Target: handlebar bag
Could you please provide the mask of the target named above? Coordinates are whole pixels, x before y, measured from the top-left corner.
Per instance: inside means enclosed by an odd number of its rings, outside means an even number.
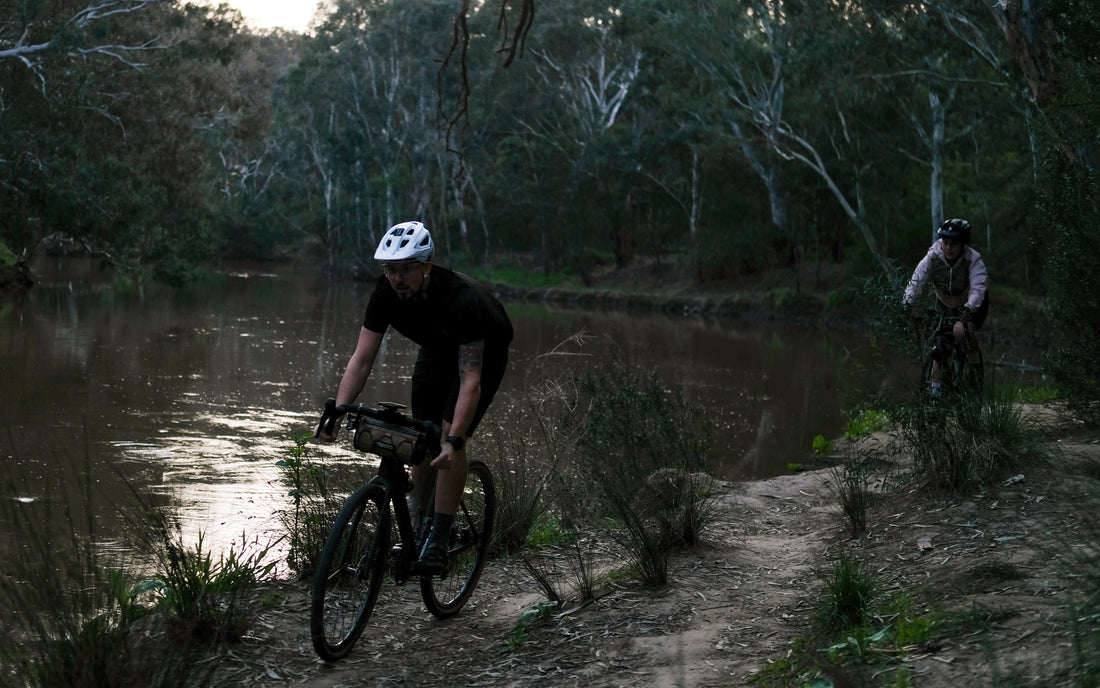
[[[425,433],[371,418],[364,418],[359,422],[354,439],[354,445],[358,450],[384,456],[396,458],[409,465],[419,464],[423,459],[426,452],[427,440]]]

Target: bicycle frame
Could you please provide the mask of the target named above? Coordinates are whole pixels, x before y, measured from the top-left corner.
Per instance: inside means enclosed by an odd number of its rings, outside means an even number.
[[[956,319],[952,312],[937,309],[922,321],[934,323],[927,337],[921,334],[922,328],[918,330],[918,337],[922,338],[921,348],[922,354],[922,385],[929,381],[932,363],[936,364],[940,372],[942,382],[949,387],[959,389],[969,382],[976,386],[977,391],[981,391],[984,364],[980,343],[974,333],[967,333],[967,341],[973,344],[976,361],[969,360],[968,355],[955,341],[953,330]],[[971,374],[968,382],[967,368],[973,370],[976,375]]]
[[[416,551],[431,522],[434,510],[431,506],[434,502],[434,480],[430,480],[431,489],[427,496],[428,509],[418,528],[414,528],[409,511],[407,494],[412,485],[404,464],[393,458],[383,456],[378,473],[367,483],[379,485],[384,491],[385,499],[398,530],[398,540],[395,544],[402,544],[400,559],[391,568],[395,584],[404,584],[413,574],[413,565],[420,553]]]
[[[357,433],[356,447],[365,452],[358,439],[358,431],[368,418],[381,422],[381,427],[393,426],[416,431],[424,441],[417,443],[417,449],[402,459],[397,451],[379,451],[380,464],[377,473],[367,482],[382,487],[384,497],[398,530],[398,544],[402,545],[400,558],[391,569],[396,584],[403,584],[413,575],[413,565],[419,554],[416,549],[434,511],[435,480],[433,470],[429,475],[428,483],[431,487],[426,496],[427,512],[420,525],[420,534],[414,529],[408,507],[407,494],[412,486],[407,466],[417,465],[439,452],[440,429],[435,424],[410,418],[399,413],[400,405],[383,403],[381,411],[362,406],[346,405],[335,407],[335,412],[348,414],[347,429]]]

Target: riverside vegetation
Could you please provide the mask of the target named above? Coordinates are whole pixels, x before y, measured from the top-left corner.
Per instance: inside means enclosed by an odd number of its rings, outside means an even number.
[[[544,355],[527,372],[526,395],[505,409],[514,432],[488,427],[482,442],[501,479],[496,559],[484,583],[478,597],[516,600],[518,606],[501,616],[476,605],[466,615],[496,631],[481,642],[494,652],[447,651],[434,642],[430,666],[416,659],[416,648],[449,631],[419,620],[415,603],[401,602],[366,637],[412,653],[402,665],[423,685],[503,683],[627,685],[664,676],[677,685],[843,686],[847,685],[948,686],[968,675],[980,685],[1095,686],[1100,679],[1100,537],[1087,515],[1100,500],[1100,457],[1089,443],[1058,441],[1081,432],[1066,417],[1023,402],[1020,389],[998,380],[983,399],[903,397],[854,414],[846,437],[814,444],[829,468],[739,487],[709,478],[715,453],[706,416],[653,375],[618,362],[582,365],[584,337],[577,336]],[[137,497],[127,511],[146,557],[127,566],[106,557],[97,545],[89,487],[74,491],[68,533],[49,533],[21,506],[7,506],[31,549],[0,583],[5,623],[0,686],[241,685],[279,685],[288,679],[356,682],[384,668],[369,661],[371,642],[363,643],[362,658],[321,676],[314,658],[299,646],[306,617],[295,601],[307,583],[271,579],[273,545],[247,541],[218,556],[183,540],[164,511]],[[304,581],[339,500],[366,475],[316,459],[302,436],[278,464],[288,491],[285,523],[288,570]],[[684,611],[743,588],[753,594],[718,607],[720,621],[692,652],[711,656],[696,658],[657,652],[647,660],[612,658],[649,636],[674,636],[705,613]],[[768,614],[771,633],[728,641]],[[604,623],[605,647],[578,631]],[[748,576],[742,566],[773,563],[768,576]],[[989,544],[968,553],[960,531]],[[607,619],[625,613],[627,630],[613,630]],[[786,549],[801,551],[796,564],[784,567]],[[1031,537],[1040,541],[1014,552],[1011,543]],[[760,534],[774,527],[787,537]],[[412,636],[393,639],[405,626]]]

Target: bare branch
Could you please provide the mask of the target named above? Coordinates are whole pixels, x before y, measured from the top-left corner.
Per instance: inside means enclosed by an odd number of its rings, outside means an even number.
[[[470,38],[467,22],[471,9],[471,0],[462,0],[462,5],[454,20],[452,43],[437,72],[437,112],[444,129],[444,142],[449,152],[459,155],[458,175],[462,173],[462,151],[452,143],[454,132],[461,125],[468,128],[468,106],[471,89],[469,82],[468,57]],[[519,15],[513,29],[509,25],[509,0],[499,0],[498,29],[502,36],[502,44],[498,52],[502,57],[502,67],[509,67],[517,55],[522,56],[526,38],[534,22],[535,0],[520,0]],[[443,99],[443,88],[444,76],[458,56],[460,85],[453,114],[446,114]]]
[[[172,0],[100,0],[94,2],[65,21],[60,25],[83,29],[103,18],[140,11],[154,5],[170,2]],[[46,41],[31,44],[26,43],[30,29],[25,29],[22,35],[9,47],[0,49],[0,61],[7,59],[17,59],[36,75],[44,92],[46,85],[45,74],[39,56],[58,47],[59,32]],[[79,55],[105,55],[134,68],[140,69],[144,66],[128,56],[138,52],[162,48],[159,37],[138,45],[126,45],[112,44],[85,46],[78,45],[68,49],[68,54]]]
[[[118,14],[122,14],[139,11],[145,7],[171,1],[169,0],[102,0],[98,3],[94,3],[76,14],[68,22],[80,26],[85,26],[96,20]]]

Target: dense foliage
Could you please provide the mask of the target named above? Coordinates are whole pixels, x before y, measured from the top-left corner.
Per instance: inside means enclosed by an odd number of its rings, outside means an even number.
[[[1100,322],[1086,305],[1100,302],[1079,257],[1095,255],[1097,111],[1096,8],[1084,0],[1055,0],[1038,7],[1018,0],[814,2],[810,0],[652,0],[464,3],[452,1],[339,0],[326,4],[309,35],[251,32],[233,10],[165,0],[38,0],[0,4],[0,239],[16,253],[77,246],[177,283],[224,257],[304,257],[340,274],[370,272],[369,249],[392,222],[417,217],[433,227],[445,262],[492,267],[502,254],[523,256],[546,273],[568,270],[586,280],[600,262],[626,267],[643,258],[683,266],[705,284],[779,268],[842,266],[850,275],[890,274],[915,262],[945,215],[969,218],[997,286],[1054,293],[1067,325]],[[1072,335],[1061,349],[1079,351]]]

